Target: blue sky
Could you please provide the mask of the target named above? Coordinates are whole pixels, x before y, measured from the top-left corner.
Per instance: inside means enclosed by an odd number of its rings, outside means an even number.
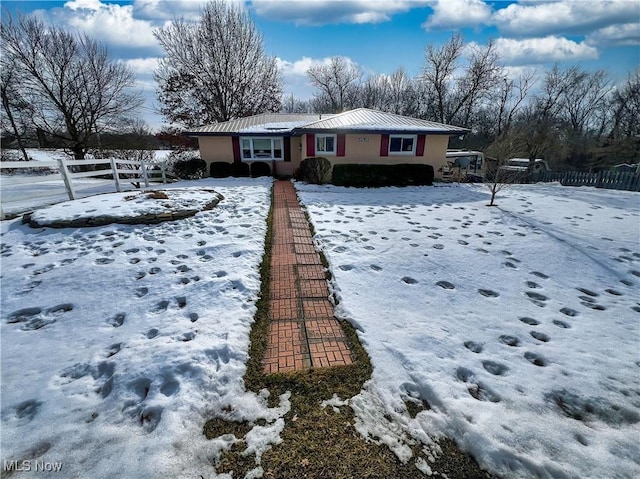
[[[285,82],[285,91],[303,99],[311,98],[313,90],[306,81],[305,72],[308,67],[335,55],[346,56],[366,73],[390,73],[403,66],[411,76],[419,75],[423,65],[425,47],[429,44],[439,45],[448,40],[454,32],[460,32],[468,45],[485,45],[490,38],[495,41],[508,75],[516,75],[523,69],[535,69],[540,75],[555,62],[565,65],[579,65],[590,70],[605,68],[617,83],[640,65],[640,0],[526,0],[514,1],[456,0],[228,0],[246,4],[263,36],[267,52],[278,58]],[[81,30],[107,44],[114,58],[127,62],[138,75],[138,87],[142,89],[148,101],[139,114],[153,127],[158,127],[163,120],[154,113],[155,89],[152,73],[162,53],[151,31],[178,16],[196,20],[202,0],[147,0],[113,1],[107,0],[17,1],[3,0],[2,11],[33,13],[53,24],[71,30]]]

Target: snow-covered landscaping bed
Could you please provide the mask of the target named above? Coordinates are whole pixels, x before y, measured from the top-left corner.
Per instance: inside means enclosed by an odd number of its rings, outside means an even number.
[[[487,208],[488,194],[482,186],[462,185],[405,188],[357,189],[295,184],[315,226],[317,242],[327,256],[333,272],[338,315],[354,323],[372,360],[375,372],[363,393],[349,401],[359,417],[358,430],[391,446],[401,459],[409,456],[408,436],[430,444],[435,436],[448,435],[474,455],[480,464],[505,477],[636,477],[640,476],[639,429],[640,416],[639,305],[640,263],[640,197],[634,193],[539,184],[515,186],[500,195],[497,208]],[[422,401],[427,409],[411,420],[403,403],[407,400]]]

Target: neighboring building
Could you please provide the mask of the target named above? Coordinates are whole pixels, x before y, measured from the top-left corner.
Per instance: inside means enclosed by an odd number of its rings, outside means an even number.
[[[519,171],[524,173],[529,172],[530,160],[526,158],[512,158],[507,160],[505,165],[499,167],[504,170],[515,171]],[[542,173],[547,172],[552,170],[546,160],[540,159],[534,159],[532,173]]]
[[[618,172],[631,173],[640,173],[640,163],[635,164],[631,164],[623,163],[622,164],[618,164],[611,167],[611,170]]]
[[[214,162],[265,162],[271,166],[273,174],[279,176],[291,176],[306,157],[326,157],[333,164],[358,163],[387,164],[410,163],[423,163],[432,165],[438,178],[438,171],[445,163],[449,136],[459,136],[468,133],[467,129],[364,108],[360,108],[339,114],[284,114],[268,113],[205,126],[188,131],[186,135],[198,138],[200,153],[208,168]]]

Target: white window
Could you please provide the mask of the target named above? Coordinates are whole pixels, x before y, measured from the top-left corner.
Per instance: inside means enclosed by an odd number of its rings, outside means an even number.
[[[246,138],[247,137],[241,139],[242,159],[272,159],[279,160],[283,159],[283,150],[282,145],[283,141],[281,137],[262,137]]]
[[[316,136],[316,153],[329,154],[336,155],[336,135],[330,135],[320,134]]]
[[[417,139],[416,135],[390,135],[389,140],[389,154],[396,155],[414,155]]]

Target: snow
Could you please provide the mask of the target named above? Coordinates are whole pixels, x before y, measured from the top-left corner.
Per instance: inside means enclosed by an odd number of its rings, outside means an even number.
[[[115,220],[137,217],[144,215],[157,215],[206,209],[211,202],[222,198],[213,190],[199,187],[147,190],[108,194],[82,199],[60,203],[40,209],[31,215],[31,219],[36,223],[43,226],[58,223],[92,219],[103,214]]]
[[[317,242],[327,256],[334,277],[330,286],[340,300],[336,314],[354,324],[374,366],[373,376],[355,398],[324,398],[323,407],[336,408],[348,404],[356,412],[356,429],[370,440],[387,444],[403,462],[411,458],[414,440],[425,444],[416,466],[426,474],[433,474],[430,457],[438,453],[437,438],[452,437],[485,467],[505,477],[639,477],[640,400],[639,369],[640,196],[634,193],[553,185],[517,185],[500,193],[497,208],[486,207],[489,192],[480,185],[363,189],[295,184],[314,224]],[[290,406],[288,393],[281,396],[277,407],[268,407],[269,391],[249,392],[242,383],[258,291],[271,183],[268,179],[208,179],[162,186],[175,192],[177,202],[188,202],[197,188],[213,189],[225,197],[216,207],[190,218],[153,225],[112,225],[91,228],[33,229],[17,220],[1,222],[1,433],[3,460],[62,462],[64,477],[213,477],[213,463],[240,439],[227,434],[207,441],[201,431],[206,420],[216,417],[256,423],[240,445],[257,458],[252,477],[261,477],[260,456],[280,438]],[[122,194],[92,196],[72,214],[95,213],[122,203]],[[64,203],[37,213],[51,219],[69,214]],[[408,401],[430,405],[412,418],[404,405]]]
[[[640,198],[637,193],[546,185],[517,185],[500,195],[497,208],[487,207],[489,193],[480,185],[368,189],[355,189],[295,184],[315,226],[317,244],[326,254],[334,276],[333,288],[338,300],[337,315],[354,324],[374,366],[374,374],[361,393],[349,401],[357,416],[357,429],[368,438],[388,445],[403,462],[411,456],[410,439],[417,439],[437,451],[434,440],[445,435],[452,438],[489,470],[506,477],[638,477],[640,473],[639,433],[640,411],[639,362]],[[426,401],[430,407],[411,419],[402,401]],[[428,472],[427,464],[419,457],[420,468]]]
[[[31,228],[18,220],[2,221],[2,292],[1,353],[2,390],[1,431],[3,460],[61,462],[66,477],[196,477],[213,475],[213,464],[223,450],[238,441],[233,436],[207,442],[201,431],[206,420],[216,416],[243,421],[266,420],[246,437],[246,448],[259,457],[272,443],[277,443],[289,405],[287,394],[280,398],[280,407],[267,407],[268,390],[258,394],[246,391],[243,382],[251,327],[260,281],[258,268],[262,259],[271,180],[207,180],[178,183],[184,201],[193,194],[193,187],[213,189],[225,197],[216,208],[190,218],[153,225],[110,225],[102,227],[65,229]],[[100,214],[105,194],[82,201],[87,210],[94,209]],[[54,216],[56,207],[42,210]]]
[[[307,121],[292,121],[288,122],[274,122],[261,124],[247,127],[239,131],[245,133],[254,133],[267,134],[272,133],[274,134],[279,133],[288,132],[296,128],[304,126],[310,122]]]

